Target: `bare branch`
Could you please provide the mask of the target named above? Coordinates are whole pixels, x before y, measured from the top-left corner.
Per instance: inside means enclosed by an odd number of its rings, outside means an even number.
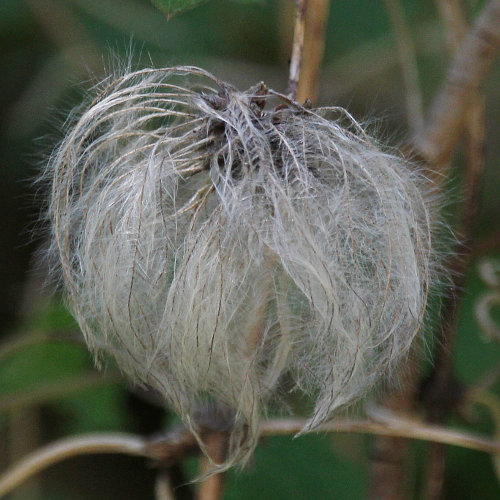
[[[500,46],[500,0],[490,0],[489,4],[485,7],[475,22],[474,26],[465,39],[453,60],[446,79],[432,104],[428,120],[423,132],[413,140],[416,151],[426,160],[435,165],[443,165],[447,163],[458,139],[458,135],[463,125],[466,111],[477,90],[484,82],[492,66]]]
[[[304,46],[305,26],[305,20],[307,8],[307,0],[296,0],[297,8],[297,12],[294,33],[294,37],[290,65],[288,87],[287,92],[290,98],[295,99],[299,80]]]
[[[135,456],[146,456],[146,441],[138,436],[118,433],[92,434],[60,440],[38,450],[29,455],[0,476],[0,498],[6,495],[29,478],[52,465],[69,458],[82,455],[117,453]]]
[[[375,422],[371,420],[334,421],[321,425],[317,430],[318,432],[357,433],[363,433],[383,436],[398,437],[442,443],[490,453],[500,453],[500,442],[483,437],[445,427],[425,424],[413,419],[393,415],[390,422]],[[299,419],[276,419],[263,422],[261,429],[263,436],[291,434],[299,432],[305,424],[305,420]]]
[[[330,0],[308,0],[307,11],[305,23],[305,38],[296,99],[300,102],[305,102],[308,98],[313,104],[317,101],[318,85],[318,76],[323,57],[325,45],[325,38]]]

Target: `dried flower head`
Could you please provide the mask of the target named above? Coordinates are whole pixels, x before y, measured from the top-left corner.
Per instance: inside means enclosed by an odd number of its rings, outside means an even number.
[[[422,323],[428,292],[431,261],[431,225],[420,178],[406,161],[382,151],[343,108],[307,109],[260,84],[244,92],[195,67],[144,70],[127,74],[108,84],[72,125],[49,163],[48,174],[53,179],[50,212],[53,230],[53,251],[58,254],[69,304],[82,329],[90,349],[97,353],[104,347],[131,378],[160,392],[196,434],[200,431],[199,410],[209,404],[230,415],[230,445],[226,466],[246,460],[257,443],[260,415],[270,403],[284,377],[316,400],[314,409],[304,431],[313,430],[337,410],[355,401],[388,374],[407,352]]]

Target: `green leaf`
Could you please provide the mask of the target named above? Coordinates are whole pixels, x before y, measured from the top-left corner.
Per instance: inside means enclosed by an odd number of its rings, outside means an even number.
[[[155,6],[166,14],[169,18],[174,15],[186,10],[188,10],[208,1],[209,0],[150,0]],[[233,2],[238,3],[245,4],[258,3],[262,3],[266,0],[232,0]]]
[[[209,0],[151,0],[152,3],[169,17],[170,17],[180,12],[193,8],[202,3],[203,3]]]

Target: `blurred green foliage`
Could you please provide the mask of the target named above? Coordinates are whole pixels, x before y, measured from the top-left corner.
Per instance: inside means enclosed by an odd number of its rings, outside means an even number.
[[[170,20],[171,15],[172,16],[183,12],[187,10],[195,7],[209,0],[150,0],[154,5],[167,15]],[[263,0],[231,0],[236,2],[245,3],[262,3]]]
[[[108,365],[104,378],[98,375],[84,345],[74,338],[76,326],[57,296],[49,296],[40,281],[26,272],[33,266],[32,252],[43,243],[43,235],[33,242],[32,229],[42,206],[43,188],[30,182],[61,134],[65,116],[89,86],[115,67],[152,65],[197,64],[245,88],[263,79],[278,90],[285,89],[291,36],[290,15],[294,1],[241,2],[213,0],[167,20],[148,0],[1,0],[0,5],[0,165],[2,180],[0,204],[4,227],[0,234],[0,341],[0,450],[5,458],[12,415],[20,409],[41,408],[40,424],[42,440],[95,430],[139,431],[148,426],[159,431],[169,417],[138,400],[125,382],[119,382],[115,367]],[[405,135],[404,94],[393,37],[382,2],[337,0],[331,4],[320,102],[346,105],[360,116],[383,115],[383,128],[391,138]],[[264,439],[247,471],[229,473],[226,499],[364,499],[367,491],[367,462],[372,441],[369,437],[312,435],[299,438],[277,437]],[[51,499],[95,498],[123,498],[153,498],[152,474],[142,462],[129,464],[136,481],[145,481],[141,494],[128,488],[127,462],[101,457],[94,472],[96,488],[77,482],[83,462],[56,468],[46,486]],[[456,349],[456,371],[462,381],[473,385],[500,361],[500,346],[484,339],[472,314],[476,297],[488,290],[473,266],[466,286]],[[416,44],[421,86],[428,105],[448,65],[443,37],[433,0],[404,1],[403,5]],[[497,67],[488,86],[488,137],[484,197],[477,231],[479,248],[486,254],[498,249],[500,207],[498,172],[500,118],[499,71]],[[449,446],[445,497],[455,500],[500,498],[500,489],[489,456]],[[494,426],[486,411],[479,411],[472,422],[457,419],[453,424],[491,434]],[[169,12],[198,4],[198,0],[155,0]],[[415,446],[415,463],[421,466],[426,448],[425,444]],[[484,2],[472,1],[469,6],[476,13]],[[196,461],[191,461],[191,472],[196,473]],[[459,186],[452,197],[460,199]],[[58,338],[66,331],[69,341]],[[461,174],[455,168],[458,186]],[[492,389],[499,394],[498,382]]]

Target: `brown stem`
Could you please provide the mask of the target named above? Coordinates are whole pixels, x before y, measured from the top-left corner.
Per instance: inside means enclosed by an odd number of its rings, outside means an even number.
[[[70,8],[66,6],[64,2],[57,2],[53,0],[25,0],[25,2],[46,34],[53,43],[63,51],[61,52],[76,73],[80,74],[84,71],[88,73],[90,68],[98,70],[102,65],[102,61],[98,55],[100,51],[87,31],[83,24],[77,21]],[[68,51],[68,47],[77,47],[78,51]]]
[[[462,0],[435,0],[436,5],[445,28],[445,37],[449,53],[454,55],[465,37],[467,30],[467,20],[464,12]]]
[[[390,437],[384,437],[375,441],[370,458],[371,466],[369,470],[369,479],[370,487],[368,497],[371,500],[400,500],[405,498],[409,498],[407,475],[407,463],[410,443],[405,439]]]
[[[409,468],[410,452],[410,442],[406,439],[400,439],[405,435],[389,434],[380,434],[378,438],[374,440],[370,463],[369,484],[369,499],[374,500],[399,500],[409,497],[407,476]],[[407,368],[408,375],[402,390],[392,394],[384,402],[384,406],[397,414],[413,414],[416,399],[419,374],[417,361],[419,358],[420,346],[414,346],[413,354],[409,359]]]
[[[300,103],[308,100],[315,104],[317,100],[319,70],[322,62],[324,51],[326,30],[330,0],[308,0],[306,17],[305,22],[305,36],[301,66],[296,98]]]
[[[38,407],[31,407],[29,408],[22,408],[9,412],[8,417],[8,433],[7,438],[9,450],[8,459],[10,463],[14,463],[38,447],[41,440],[40,429],[40,412]],[[39,478],[33,478],[23,484],[22,487],[12,494],[11,500],[24,500],[27,498],[40,498],[40,482]]]
[[[215,464],[223,463],[226,457],[227,449],[227,434],[220,432],[214,432],[207,435],[205,441],[206,449],[210,459],[205,456],[201,456],[200,476],[210,473]],[[197,500],[219,500],[222,496],[225,476],[224,473],[218,473],[208,477],[200,485],[197,494]]]
[[[444,484],[445,466],[445,450],[443,445],[439,443],[431,443],[430,447],[427,454],[427,459],[424,471],[424,480],[422,498],[425,500],[437,500],[442,498],[442,492]]]
[[[290,62],[289,77],[287,93],[291,99],[295,99],[297,91],[300,75],[304,44],[305,30],[305,22],[308,0],[296,0],[297,7],[297,11],[294,31],[294,35],[291,58]]]
[[[156,500],[175,500],[175,498],[172,487],[170,483],[168,475],[166,473],[162,473],[157,476],[155,484],[155,496]]]
[[[476,19],[473,27],[464,40],[454,58],[444,83],[437,95],[431,107],[429,117],[423,132],[414,139],[414,146],[420,156],[435,166],[442,166],[446,165],[452,154],[465,119],[466,111],[469,107],[477,89],[482,85],[490,71],[500,46],[500,0],[491,0]]]

